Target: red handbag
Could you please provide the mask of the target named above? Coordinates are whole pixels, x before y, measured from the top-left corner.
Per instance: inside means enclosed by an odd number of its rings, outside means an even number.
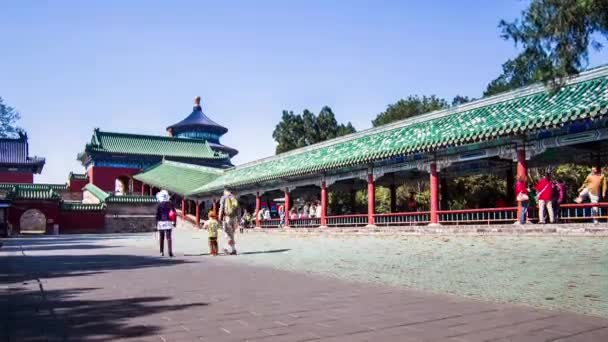
[[[169,220],[172,221],[176,221],[177,215],[176,211],[172,209],[169,212]]]

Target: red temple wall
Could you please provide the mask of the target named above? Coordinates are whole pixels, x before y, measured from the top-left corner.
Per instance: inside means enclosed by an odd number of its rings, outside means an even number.
[[[5,172],[0,172],[0,183],[33,183],[34,179],[33,173],[29,172],[17,172],[3,171]]]
[[[136,168],[122,168],[100,167],[93,166],[87,170],[88,177],[90,182],[105,191],[114,192],[116,179],[123,176],[131,176],[141,172],[141,170]]]
[[[101,232],[104,230],[105,222],[105,211],[95,212],[63,211],[61,215],[59,224],[60,228],[60,234],[72,233],[95,232]]]
[[[36,209],[44,213],[47,221],[47,225],[46,229],[47,233],[52,232],[53,224],[60,222],[59,202],[39,201],[27,201],[14,201],[9,209],[8,218],[9,222],[13,225],[14,232],[20,232],[20,218],[24,212],[30,209]]]
[[[81,192],[83,187],[87,185],[85,184],[89,184],[87,180],[70,180],[69,183],[69,188],[70,192]]]

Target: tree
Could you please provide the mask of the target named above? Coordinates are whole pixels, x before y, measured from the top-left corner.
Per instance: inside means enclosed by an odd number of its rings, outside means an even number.
[[[592,38],[595,33],[608,39],[608,0],[532,0],[528,8],[522,12],[521,18],[512,22],[502,20],[499,25],[504,39],[512,40],[517,44],[521,44],[524,50],[515,60],[509,61],[502,66],[506,73],[505,85],[509,84],[509,71],[520,69],[527,72],[512,74],[515,76],[522,75],[530,77],[532,81],[541,80],[546,82],[556,80],[557,86],[566,77],[577,73],[586,66],[588,59],[588,50],[590,46],[598,50],[602,48],[602,44]]]
[[[402,99],[393,104],[388,105],[386,111],[379,114],[377,116],[372,122],[373,126],[375,127],[387,124],[396,121],[406,119],[411,117],[441,109],[448,107],[448,104],[446,100],[438,98],[434,95],[420,97],[416,95],[412,96],[408,96],[406,99]]]
[[[453,99],[451,105],[452,106],[456,106],[470,102],[475,100],[474,98],[470,98],[467,96],[456,95]]]
[[[278,123],[273,132],[273,137],[277,143],[276,152],[278,154],[297,148],[306,146],[355,132],[356,130],[350,122],[346,124],[338,124],[334,114],[330,107],[326,106],[321,109],[318,116],[306,109],[300,114],[294,114],[293,111],[283,111],[282,116],[282,120]]]
[[[542,81],[552,68],[551,62],[547,56],[543,53],[529,48],[514,59],[510,59],[502,65],[503,73],[497,78],[489,83],[483,95],[484,97],[493,95],[514,89],[526,86],[532,83]]]
[[[17,134],[23,130],[17,126],[17,122],[20,118],[19,114],[14,108],[5,104],[1,96],[0,99],[0,137],[13,137]]]

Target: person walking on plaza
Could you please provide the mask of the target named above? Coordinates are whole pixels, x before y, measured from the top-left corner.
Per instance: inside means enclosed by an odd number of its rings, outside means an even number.
[[[606,179],[598,167],[592,167],[591,172],[586,178],[583,184],[579,189],[579,197],[575,200],[577,203],[581,203],[588,198],[591,203],[598,203],[600,199],[600,193],[605,199],[607,190],[607,181]],[[599,215],[599,211],[598,207],[593,207],[592,210],[593,222],[598,224],[597,216]]]
[[[177,217],[173,204],[169,201],[170,197],[166,190],[161,190],[156,196],[158,201],[160,202],[157,207],[156,218],[158,231],[160,236],[159,240],[161,256],[164,256],[164,242],[166,238],[169,256],[173,258],[172,243],[172,230],[175,224]]]
[[[548,173],[541,178],[535,187],[537,191],[538,206],[539,212],[539,223],[543,224],[546,223],[545,212],[545,208],[547,209],[550,223],[554,223],[555,219],[554,214],[552,203],[553,195],[553,185],[551,181]]]
[[[516,194],[516,199],[521,205],[521,211],[520,216],[518,219],[518,224],[525,224],[527,221],[527,213],[529,201],[529,197],[528,190],[525,180],[525,176],[518,175],[517,178],[516,186],[515,190]]]
[[[280,206],[279,204],[278,210],[280,221],[280,227],[283,227],[285,224],[285,215],[286,215],[285,211],[285,207],[282,203]]]
[[[211,256],[218,256],[218,243],[217,239],[218,235],[218,229],[220,228],[220,224],[217,220],[217,216],[214,211],[210,211],[208,215],[209,219],[205,222],[204,227],[208,232],[208,242]]]
[[[226,188],[223,195],[220,200],[219,218],[223,225],[224,234],[226,235],[227,244],[224,249],[225,254],[237,255],[235,244],[235,232],[238,227],[238,202],[235,196]]]
[[[560,208],[561,204],[564,202],[566,194],[566,188],[565,183],[561,180],[554,180],[552,185],[553,187],[553,191],[552,204],[556,222],[560,222],[559,221],[561,217]]]

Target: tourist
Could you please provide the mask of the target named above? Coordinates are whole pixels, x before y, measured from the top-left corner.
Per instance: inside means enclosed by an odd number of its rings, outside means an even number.
[[[310,218],[314,218],[317,217],[316,214],[316,203],[311,203],[310,207],[309,208],[309,216]]]
[[[241,234],[242,233],[244,232],[244,229],[247,225],[247,216],[249,215],[247,209],[245,209],[241,217],[239,229]]]
[[[553,191],[552,204],[556,222],[560,222],[559,221],[561,217],[560,208],[561,204],[564,202],[566,194],[566,188],[565,183],[561,180],[555,180],[552,185],[553,187]]]
[[[600,199],[600,193],[605,199],[607,190],[607,181],[606,179],[598,167],[592,167],[591,172],[586,178],[583,184],[579,190],[579,195],[575,201],[578,203],[582,203],[587,197],[591,203],[598,203]],[[597,216],[599,215],[598,211],[598,207],[593,207],[592,210],[593,222],[598,224]]]
[[[529,202],[529,193],[526,184],[525,180],[525,176],[518,175],[517,178],[515,193],[516,191],[516,201],[521,204],[521,211],[519,219],[517,223],[521,224],[525,224],[527,221],[527,213]]]
[[[300,209],[299,218],[303,219],[307,219],[308,217],[309,210],[307,206],[306,205]]]
[[[263,219],[267,221],[270,220],[271,220],[271,214],[269,209],[265,207],[263,215]]]
[[[539,223],[544,224],[546,223],[545,213],[545,209],[547,209],[549,216],[550,223],[554,223],[554,213],[552,204],[553,190],[552,182],[551,182],[549,174],[547,173],[540,179],[535,188],[537,191],[537,195],[539,214]]]
[[[214,211],[209,211],[208,218],[210,219],[205,222],[204,227],[208,232],[208,241],[210,253],[211,256],[218,256],[218,243],[217,239],[218,235],[218,229],[220,228],[220,224],[217,220],[217,216]]]
[[[238,210],[238,202],[234,195],[226,188],[223,195],[220,200],[220,205],[219,218],[223,225],[224,234],[226,235],[227,244],[224,248],[225,254],[236,255],[237,253],[235,245],[235,236],[234,234],[237,228],[238,224],[237,214]]]
[[[175,224],[177,217],[173,204],[169,201],[170,197],[166,190],[160,190],[156,196],[158,201],[160,202],[157,207],[156,217],[157,225],[157,229],[160,235],[159,241],[160,247],[160,252],[161,256],[164,256],[164,242],[166,238],[169,255],[170,257],[174,257],[172,250],[172,230]]]
[[[417,203],[415,197],[415,192],[412,191],[409,193],[410,195],[407,202],[408,211],[412,212],[416,212],[417,210]]]
[[[298,215],[297,210],[294,206],[294,208],[290,209],[290,220],[294,220],[298,219]]]
[[[283,204],[281,204],[280,206],[279,204],[278,210],[280,221],[280,227],[283,227],[285,223],[285,217],[286,213],[285,212],[285,208]]]

